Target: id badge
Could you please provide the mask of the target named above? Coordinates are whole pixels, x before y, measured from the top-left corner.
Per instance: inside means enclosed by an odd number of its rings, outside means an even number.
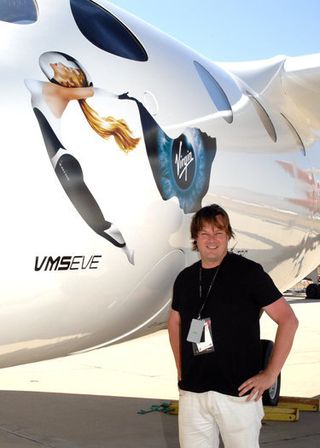
[[[203,322],[204,336],[203,341],[197,343],[193,342],[193,351],[194,355],[199,355],[214,352],[214,346],[212,337],[211,320],[210,318],[206,318],[201,321]]]
[[[189,342],[196,343],[200,343],[202,336],[204,328],[204,321],[200,319],[192,319],[190,326],[189,332],[187,337],[187,341]]]

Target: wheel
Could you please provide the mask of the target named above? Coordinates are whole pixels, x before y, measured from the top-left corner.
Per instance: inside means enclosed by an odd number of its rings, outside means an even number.
[[[262,397],[263,405],[272,406],[276,406],[279,400],[281,383],[281,374],[280,372],[274,384],[268,389],[264,393]],[[271,354],[274,345],[272,341],[268,340],[261,340],[262,356],[262,371],[267,367]]]
[[[306,289],[306,298],[309,299],[320,299],[320,285],[319,285],[315,283],[312,283],[308,285]]]

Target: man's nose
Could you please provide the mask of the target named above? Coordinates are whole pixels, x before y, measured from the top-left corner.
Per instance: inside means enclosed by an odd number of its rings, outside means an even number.
[[[217,240],[217,236],[213,234],[212,235],[208,235],[208,240],[211,241],[216,241]]]

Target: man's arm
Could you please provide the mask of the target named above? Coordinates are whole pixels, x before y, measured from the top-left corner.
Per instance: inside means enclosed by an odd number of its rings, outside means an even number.
[[[178,380],[181,380],[181,365],[180,342],[180,334],[181,322],[180,313],[172,309],[169,316],[168,325],[169,338],[175,361],[177,369],[178,376]]]
[[[283,366],[290,352],[293,342],[295,333],[298,327],[298,321],[292,309],[283,296],[279,300],[263,308],[272,320],[277,323],[278,326],[273,350],[268,364],[266,369],[243,383],[239,388],[239,396],[243,396],[249,391],[251,391],[247,399],[249,401],[254,397],[256,401],[261,397],[265,390],[273,385]]]

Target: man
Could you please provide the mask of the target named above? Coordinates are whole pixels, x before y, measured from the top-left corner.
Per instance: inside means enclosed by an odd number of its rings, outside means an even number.
[[[228,252],[228,243],[233,234],[228,215],[220,206],[214,204],[203,208],[194,215],[191,226],[194,249],[199,251],[201,260],[180,272],[174,284],[172,308],[168,324],[170,341],[177,367],[180,393],[179,408],[179,436],[181,448],[219,448],[219,432],[223,440],[225,448],[259,448],[259,436],[263,414],[262,395],[275,381],[291,349],[298,322],[291,308],[273,282],[259,264],[238,255]],[[261,372],[261,356],[259,320],[262,308],[278,325],[274,347],[268,366]]]

